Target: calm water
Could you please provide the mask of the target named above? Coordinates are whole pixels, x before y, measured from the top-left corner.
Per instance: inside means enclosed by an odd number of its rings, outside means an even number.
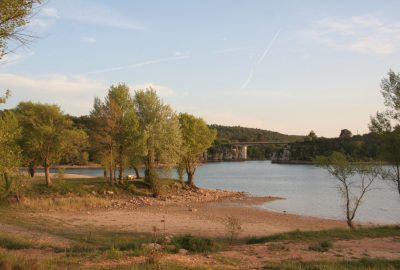
[[[292,165],[272,164],[268,161],[249,161],[245,162],[232,162],[210,163],[199,167],[196,173],[196,183],[199,187],[210,188],[215,188],[236,191],[244,191],[256,196],[277,196],[287,198],[283,200],[279,200],[262,205],[261,207],[276,211],[286,211],[290,213],[294,213],[326,218],[343,219],[342,201],[337,189],[336,180],[323,169],[309,165]],[[400,223],[400,201],[398,193],[386,182],[377,179],[374,185],[374,190],[367,194],[356,216],[356,221],[366,223]],[[71,173],[102,176],[102,169],[68,169],[65,173]],[[166,175],[176,176],[174,170],[167,172],[161,172]],[[127,174],[135,174],[130,169]]]

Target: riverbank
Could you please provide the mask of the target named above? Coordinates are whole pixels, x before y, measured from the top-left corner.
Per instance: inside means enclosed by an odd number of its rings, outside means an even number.
[[[217,190],[210,190],[200,189],[196,191],[190,191],[184,195],[164,196],[160,198],[133,198],[129,200],[113,200],[112,205],[106,209],[97,209],[66,214],[58,212],[48,212],[39,214],[46,218],[56,219],[75,226],[103,226],[116,228],[122,231],[132,231],[146,233],[151,233],[154,227],[161,228],[168,234],[188,234],[205,237],[225,237],[227,233],[224,223],[228,218],[235,218],[241,225],[242,229],[238,236],[240,237],[261,236],[296,230],[322,230],[334,228],[346,228],[345,222],[341,221],[268,211],[257,207],[264,203],[282,199],[277,197],[250,197],[242,193]]]

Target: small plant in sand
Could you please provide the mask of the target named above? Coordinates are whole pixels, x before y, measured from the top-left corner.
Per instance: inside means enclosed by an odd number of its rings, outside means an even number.
[[[318,243],[310,246],[309,249],[314,251],[321,252],[326,252],[330,250],[333,246],[332,242],[328,241],[322,241]]]
[[[160,262],[160,261],[162,254],[162,250],[161,252],[162,247],[158,244],[159,238],[159,232],[160,230],[155,226],[153,226],[152,229],[153,233],[153,237],[152,242],[151,244],[147,246],[147,257],[146,264],[150,265],[155,269],[161,269]]]
[[[230,244],[231,246],[233,242],[242,230],[242,223],[240,219],[234,216],[230,216],[226,218],[225,218],[223,222],[224,225],[227,233],[229,237]]]

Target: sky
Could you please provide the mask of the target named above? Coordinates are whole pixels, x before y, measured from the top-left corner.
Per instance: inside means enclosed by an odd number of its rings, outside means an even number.
[[[149,87],[155,88],[165,103],[169,104],[178,112],[187,112],[203,118],[209,124],[235,125],[272,130],[287,134],[306,135],[313,129],[318,136],[337,137],[341,129],[348,128],[354,135],[368,132],[369,117],[384,108],[380,90],[380,82],[390,69],[400,73],[400,0],[316,1],[310,0],[250,0],[154,1],[50,0],[36,11],[26,30],[37,37],[27,47],[18,49],[0,60],[0,89],[11,89],[12,95],[6,106],[10,108],[22,101],[31,101],[59,104],[64,112],[73,115],[89,114],[95,96],[103,98],[112,84],[126,83],[132,91]]]

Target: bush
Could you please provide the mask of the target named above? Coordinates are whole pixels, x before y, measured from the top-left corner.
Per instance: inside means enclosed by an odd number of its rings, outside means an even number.
[[[176,246],[177,250],[181,249],[185,249],[191,252],[198,253],[208,252],[212,251],[216,249],[216,246],[212,240],[207,238],[196,237],[191,235],[186,235],[182,236],[176,236],[172,238],[171,244]]]

